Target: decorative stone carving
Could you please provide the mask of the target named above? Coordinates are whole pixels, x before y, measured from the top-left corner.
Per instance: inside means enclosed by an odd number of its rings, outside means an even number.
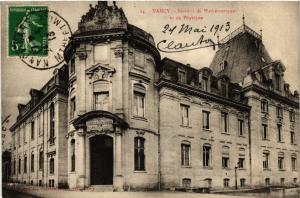
[[[123,50],[121,49],[115,49],[114,51],[115,57],[122,57],[123,55]]]
[[[77,54],[80,60],[85,60],[87,57],[87,53],[85,52],[81,52],[77,53]]]
[[[136,133],[138,137],[143,136],[144,136],[145,132],[146,131],[141,130],[137,130]]]
[[[90,3],[90,8],[88,12],[84,15],[82,16],[78,26],[79,26],[79,30],[80,32],[93,31],[99,30],[116,29],[118,28],[127,29],[127,26],[128,22],[126,17],[122,9],[117,7],[115,3],[113,3],[113,6],[108,6],[108,3],[105,1],[98,1],[94,8]]]
[[[86,73],[92,81],[93,82],[99,80],[105,80],[109,82],[112,80],[110,79],[115,71],[115,69],[110,67],[106,65],[96,64],[87,70]]]

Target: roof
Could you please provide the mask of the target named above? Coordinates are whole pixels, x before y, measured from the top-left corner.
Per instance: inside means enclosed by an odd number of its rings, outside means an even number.
[[[241,82],[246,75],[249,69],[256,70],[272,62],[272,60],[265,47],[261,40],[261,36],[246,25],[243,25],[223,39],[219,45],[219,48],[214,57],[210,65],[210,68],[216,76],[221,75],[227,75],[233,83],[237,83]],[[225,69],[219,72],[219,65],[223,63],[225,65]]]

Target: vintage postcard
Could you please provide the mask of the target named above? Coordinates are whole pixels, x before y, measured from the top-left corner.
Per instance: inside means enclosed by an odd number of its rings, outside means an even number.
[[[2,193],[3,197],[190,197],[288,197],[293,198],[300,197],[300,185],[299,75],[299,2],[277,2],[141,1],[40,1],[15,2],[1,1],[1,45]]]

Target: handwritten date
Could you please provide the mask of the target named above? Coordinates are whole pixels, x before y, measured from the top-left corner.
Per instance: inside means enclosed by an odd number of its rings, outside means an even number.
[[[209,27],[204,25],[202,28],[196,28],[191,26],[187,24],[183,24],[180,26],[172,26],[168,24],[165,25],[162,32],[166,34],[170,34],[171,35],[175,32],[177,32],[179,34],[183,34],[202,33],[209,33],[207,32],[213,33],[214,36],[219,32],[223,31],[228,32],[230,29],[230,22],[226,22],[225,24],[214,24],[210,26]]]

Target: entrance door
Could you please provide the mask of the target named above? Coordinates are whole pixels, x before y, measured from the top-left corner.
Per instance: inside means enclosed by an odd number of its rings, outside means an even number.
[[[91,165],[91,185],[112,185],[113,183],[113,138],[105,135],[97,135],[99,136],[95,136],[90,139],[90,151],[91,157],[90,155]]]

